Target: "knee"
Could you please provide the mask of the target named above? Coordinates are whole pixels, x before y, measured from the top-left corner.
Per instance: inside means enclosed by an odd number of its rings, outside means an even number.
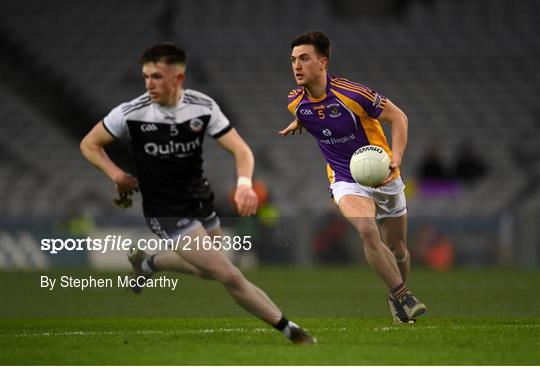
[[[405,261],[408,253],[406,246],[402,246],[398,248],[394,248],[392,251],[394,255],[394,256],[398,262],[402,262]]]
[[[381,240],[380,235],[378,230],[374,228],[369,228],[371,229],[364,229],[360,231],[360,233],[363,243],[365,247],[374,248],[378,247],[381,243]]]
[[[406,256],[407,252],[407,248],[406,241],[402,238],[396,238],[398,239],[389,240],[387,244],[397,259],[402,259]]]
[[[235,266],[231,266],[230,269],[226,270],[223,277],[222,283],[226,284],[228,286],[236,288],[241,286],[240,285],[244,282],[244,277],[240,271]]]

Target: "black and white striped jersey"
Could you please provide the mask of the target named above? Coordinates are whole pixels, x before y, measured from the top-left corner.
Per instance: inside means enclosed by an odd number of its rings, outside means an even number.
[[[165,107],[151,101],[147,93],[129,102],[123,103],[112,110],[103,120],[104,126],[109,133],[118,139],[126,138],[131,142],[143,201],[144,216],[175,216],[196,216],[191,207],[201,205],[199,201],[211,200],[213,195],[203,174],[202,144],[206,134],[217,139],[232,129],[231,124],[214,100],[203,93],[188,89],[183,91],[180,101],[173,107]]]

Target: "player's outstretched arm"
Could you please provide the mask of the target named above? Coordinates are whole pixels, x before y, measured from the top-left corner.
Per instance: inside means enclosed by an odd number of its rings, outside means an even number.
[[[293,135],[298,131],[300,135],[301,134],[303,129],[303,125],[296,119],[290,123],[286,128],[277,133],[284,137],[290,134]]]
[[[234,155],[236,166],[238,179],[237,186],[234,197],[238,212],[241,216],[248,216],[256,214],[257,210],[258,200],[257,194],[253,190],[251,186],[252,178],[254,167],[254,158],[251,150],[235,129],[232,129],[224,135],[218,138],[217,141],[222,147]]]
[[[408,137],[408,118],[402,110],[389,100],[387,100],[387,104],[379,117],[380,120],[391,124],[392,152],[392,160],[390,164],[391,172],[389,178],[382,182],[381,186],[391,181],[394,173],[400,167],[403,157]]]
[[[112,179],[115,184],[120,197],[120,202],[115,201],[116,204],[122,207],[127,207],[126,203],[129,195],[138,190],[138,182],[136,178],[130,175],[115,164],[108,156],[104,149],[105,146],[115,141],[115,138],[106,130],[102,121],[95,125],[93,129],[83,138],[80,144],[81,152],[86,159]]]

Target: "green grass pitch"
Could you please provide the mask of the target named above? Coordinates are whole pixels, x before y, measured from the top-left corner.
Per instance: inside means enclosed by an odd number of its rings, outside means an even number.
[[[390,364],[487,364],[510,365],[540,364],[540,272],[536,270],[492,270],[472,271],[458,270],[443,274],[415,268],[408,284],[428,306],[429,312],[414,326],[393,326],[387,309],[384,286],[366,267],[299,268],[273,267],[247,271],[247,277],[266,291],[289,317],[311,331],[320,341],[315,347],[293,346],[282,335],[258,320],[250,317],[233,302],[219,284],[180,275],[178,288],[173,292],[165,289],[146,289],[139,297],[119,288],[79,290],[73,289],[44,290],[39,287],[39,273],[0,273],[0,364],[58,364],[152,365],[161,364],[188,365],[236,364],[369,365]],[[54,275],[111,276],[115,274],[65,271]]]

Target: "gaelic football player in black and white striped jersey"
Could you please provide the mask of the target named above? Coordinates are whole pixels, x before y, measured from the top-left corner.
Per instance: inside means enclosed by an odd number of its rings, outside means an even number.
[[[220,222],[213,205],[214,195],[203,173],[202,144],[206,135],[213,137],[223,148],[231,153],[235,160],[238,179],[234,199],[240,216],[248,216],[256,214],[258,199],[251,186],[254,164],[253,154],[248,146],[232,126],[215,101],[204,94],[196,91],[182,88],[186,67],[186,56],[183,50],[171,44],[160,44],[151,47],[144,52],[141,58],[142,70],[147,93],[131,101],[117,106],[85,136],[81,143],[81,151],[90,162],[105,173],[116,185],[121,200],[118,204],[129,204],[129,198],[134,191],[141,190],[144,215],[151,230],[162,238],[170,238],[190,240],[222,236]],[[224,254],[216,250],[191,247],[191,251],[184,251],[182,245],[176,249],[150,256],[139,249],[133,248],[128,256],[136,276],[150,278],[157,271],[175,271],[219,281],[241,307],[279,330],[295,344],[314,344],[315,339],[293,322],[289,321],[264,292],[246,279]],[[107,156],[104,147],[119,139],[128,139],[133,149],[137,177],[128,174]],[[132,291],[138,293],[143,289],[135,286]]]

